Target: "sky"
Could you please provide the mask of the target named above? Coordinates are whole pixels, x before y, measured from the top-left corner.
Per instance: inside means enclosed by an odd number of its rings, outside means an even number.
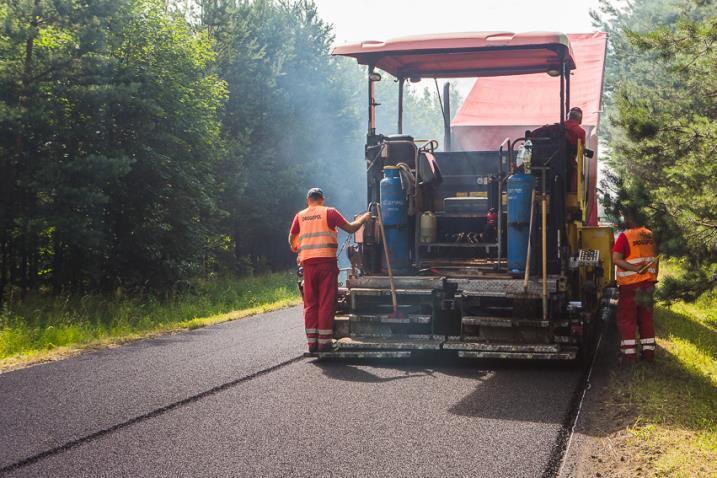
[[[337,44],[369,40],[381,40],[408,35],[432,33],[476,31],[510,31],[515,32],[538,31],[559,31],[565,33],[578,33],[594,31],[589,14],[590,10],[598,8],[599,0],[439,0],[315,0],[321,18],[333,25]],[[474,80],[459,82],[459,88],[465,97]]]
[[[334,26],[337,43],[371,40],[383,40],[394,37],[414,34],[469,31],[510,31],[514,32],[537,31],[560,31],[565,33],[594,32],[588,12],[598,7],[598,0],[440,0],[315,0],[321,17]]]

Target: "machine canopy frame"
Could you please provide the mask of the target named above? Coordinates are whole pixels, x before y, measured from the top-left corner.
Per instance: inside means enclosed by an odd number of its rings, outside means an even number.
[[[555,32],[529,32],[525,33],[499,32],[469,32],[465,33],[436,34],[405,37],[388,40],[384,42],[371,41],[335,46],[331,55],[352,57],[362,64],[378,68],[398,78],[418,78],[425,77],[458,78],[517,75],[535,73],[562,72],[563,64],[568,71],[576,68],[572,50],[567,35]]]

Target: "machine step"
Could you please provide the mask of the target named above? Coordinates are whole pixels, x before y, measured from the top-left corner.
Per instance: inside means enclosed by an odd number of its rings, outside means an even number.
[[[324,358],[328,359],[332,358],[347,359],[355,358],[359,359],[372,358],[409,358],[411,355],[411,351],[394,351],[390,350],[384,351],[367,350],[363,351],[339,351],[323,352],[319,353],[317,357],[324,359]]]
[[[349,288],[349,294],[357,296],[391,296],[392,292],[390,288]],[[426,295],[430,296],[432,293],[432,289],[396,289],[396,295]]]
[[[448,283],[455,283],[458,289],[458,293],[465,297],[493,297],[523,299],[537,299],[542,297],[542,284],[539,280],[532,279],[528,281],[528,287],[524,289],[524,283],[522,279],[485,279],[478,278],[474,279],[449,279]],[[556,276],[549,276],[548,285],[548,294],[553,294],[557,292],[559,288]]]
[[[501,353],[558,353],[562,351],[559,344],[517,344],[497,343],[454,341],[449,340],[444,343],[442,347],[445,350],[450,350]]]
[[[576,358],[577,354],[577,350],[563,350],[559,352],[509,352],[487,351],[458,351],[458,356],[462,358],[485,358],[506,359],[547,360],[572,360]]]
[[[521,319],[515,319],[508,317],[471,316],[464,316],[462,319],[462,325],[475,326],[500,327],[550,327],[550,321]]]
[[[431,315],[409,314],[404,317],[398,316],[397,318],[387,314],[383,315],[363,314],[348,314],[349,320],[353,323],[363,322],[389,324],[429,324],[431,320]]]
[[[390,350],[394,349],[399,350],[440,350],[443,341],[443,337],[424,336],[427,337],[419,339],[406,337],[384,338],[360,337],[345,337],[338,340],[336,344],[338,351],[375,349]]]

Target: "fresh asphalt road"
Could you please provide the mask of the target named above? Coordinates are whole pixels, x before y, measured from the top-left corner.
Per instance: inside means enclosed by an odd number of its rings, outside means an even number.
[[[0,476],[448,476],[539,477],[545,473],[582,374],[576,369],[559,364],[438,360],[336,363],[303,358],[304,342],[301,309],[293,308],[183,333],[135,343],[0,375]]]

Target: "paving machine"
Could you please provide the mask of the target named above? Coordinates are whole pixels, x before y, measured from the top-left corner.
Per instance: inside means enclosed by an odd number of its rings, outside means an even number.
[[[348,251],[352,270],[339,291],[335,328],[336,350],[321,354],[325,357],[406,357],[419,351],[434,350],[469,358],[582,359],[589,357],[601,313],[607,313],[613,294],[612,229],[586,225],[587,209],[597,193],[586,176],[584,145],[571,146],[566,140],[564,119],[570,108],[570,73],[576,66],[568,36],[558,33],[525,33],[486,32],[421,36],[338,46],[331,53],[354,58],[368,69],[368,129],[365,151],[368,206],[373,218],[356,236]],[[435,139],[421,140],[403,132],[403,94],[406,81],[441,78],[488,77],[543,73],[556,79],[554,124],[501,142],[488,151],[452,151],[449,120],[441,152]],[[375,85],[381,78],[380,70],[395,77],[398,85],[397,135],[384,136],[377,131]],[[450,107],[444,90],[445,110]]]

